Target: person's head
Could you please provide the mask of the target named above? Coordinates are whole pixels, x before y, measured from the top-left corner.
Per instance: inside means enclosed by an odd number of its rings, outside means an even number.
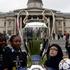
[[[12,35],[10,39],[10,43],[12,47],[16,48],[20,48],[21,44],[21,40],[20,36],[16,35]]]
[[[7,41],[5,35],[0,33],[0,47],[3,47],[7,45]]]
[[[63,53],[61,47],[60,46],[56,44],[52,44],[52,45],[48,47],[47,54],[48,56],[53,57],[57,57],[55,56],[59,57],[63,57]]]

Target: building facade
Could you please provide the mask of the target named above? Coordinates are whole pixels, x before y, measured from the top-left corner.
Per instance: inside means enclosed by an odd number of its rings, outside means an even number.
[[[66,32],[70,34],[70,24],[69,26],[70,22],[70,14],[68,13],[63,13],[59,11],[54,10],[45,8],[43,8],[43,5],[42,0],[28,0],[27,4],[27,8],[25,9],[18,9],[11,12],[5,13],[1,13],[0,16],[0,31],[1,33],[12,34],[10,35],[18,33],[17,32],[17,18],[19,21],[18,20],[19,26],[20,31],[24,26],[25,26],[27,22],[34,21],[35,21],[46,22],[44,23],[48,26],[49,32],[49,34],[55,33],[56,34],[60,34],[58,33],[64,34]]]

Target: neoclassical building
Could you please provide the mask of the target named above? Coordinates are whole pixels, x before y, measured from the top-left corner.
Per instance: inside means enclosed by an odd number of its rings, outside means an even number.
[[[68,13],[63,13],[59,11],[54,10],[45,8],[43,8],[43,4],[42,0],[28,0],[27,4],[27,8],[23,9],[19,9],[9,12],[5,13],[1,13],[0,16],[0,32],[3,33],[12,34],[16,34],[17,32],[17,18],[19,21],[18,20],[20,30],[24,27],[26,23],[32,21],[36,21],[45,22],[45,23],[47,26],[49,30],[49,34],[50,33],[52,32],[53,34],[53,32],[57,34],[60,33],[64,34],[64,32],[66,32],[70,33],[70,14]]]

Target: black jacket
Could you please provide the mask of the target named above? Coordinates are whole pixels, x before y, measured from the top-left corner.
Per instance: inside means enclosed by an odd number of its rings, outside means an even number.
[[[68,40],[67,39],[65,46],[66,49],[69,57],[70,59],[70,45]]]
[[[13,68],[11,67],[17,66],[18,68],[18,66],[22,67],[26,67],[27,65],[27,56],[26,52],[24,52],[19,48],[20,49],[6,47],[5,50],[5,62],[4,63],[6,68],[8,68],[10,70]]]
[[[4,69],[4,65],[5,57],[4,59],[5,53],[5,48],[4,47],[0,47],[0,66],[1,64],[0,69],[3,70]]]

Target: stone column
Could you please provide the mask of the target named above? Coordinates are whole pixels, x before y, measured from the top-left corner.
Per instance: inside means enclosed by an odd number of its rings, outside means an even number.
[[[63,21],[61,21],[62,27],[62,34],[64,34],[64,25]]]
[[[17,16],[15,19],[15,34],[17,34]]]
[[[7,24],[8,26],[7,21],[5,18],[6,30],[6,35],[8,33],[7,30]]]
[[[16,18],[14,16],[13,21],[13,34],[16,34]]]
[[[55,28],[55,16],[53,19],[53,24],[54,22],[53,27],[53,31],[56,35]]]
[[[55,33],[55,12],[54,14],[52,10],[50,11],[52,15],[52,21],[53,19],[52,24],[52,26],[51,37],[53,32]]]
[[[22,30],[22,17],[20,17],[20,30]]]
[[[47,19],[48,25],[49,35],[50,37],[50,18]]]

